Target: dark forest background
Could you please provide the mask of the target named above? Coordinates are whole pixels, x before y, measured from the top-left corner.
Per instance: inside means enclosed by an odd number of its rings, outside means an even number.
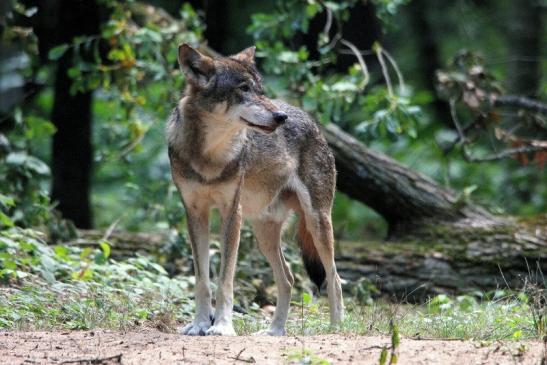
[[[177,44],[187,41],[209,55],[232,54],[256,44],[258,68],[263,72],[268,94],[301,106],[320,122],[337,159],[338,189],[333,213],[336,239],[359,242],[373,251],[378,247],[366,242],[406,242],[405,246],[379,244],[397,251],[382,254],[378,262],[387,263],[394,255],[414,253],[413,259],[427,271],[431,252],[442,251],[450,264],[443,272],[450,277],[453,269],[464,280],[498,272],[500,262],[516,274],[526,270],[522,257],[534,260],[547,254],[546,234],[547,190],[547,94],[546,3],[541,0],[461,0],[446,2],[428,0],[262,1],[207,1],[22,0],[2,2],[0,9],[0,226],[34,227],[46,231],[52,242],[64,242],[93,228],[109,232],[175,232],[185,237],[184,211],[171,180],[163,131],[166,118],[181,95],[185,83],[176,61]],[[488,272],[464,271],[470,267],[482,267]],[[450,286],[459,288],[472,285],[467,281]]]

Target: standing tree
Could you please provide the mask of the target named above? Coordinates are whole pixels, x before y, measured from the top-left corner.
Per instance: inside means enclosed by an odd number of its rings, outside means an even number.
[[[92,168],[92,150],[91,133],[92,115],[91,111],[92,103],[92,91],[83,91],[76,92],[72,87],[72,80],[67,72],[75,66],[74,48],[69,48],[58,61],[55,79],[54,92],[54,101],[51,119],[57,130],[53,137],[52,156],[52,199],[58,203],[57,207],[65,218],[72,220],[78,228],[88,228],[92,227],[92,219],[90,203],[90,180]],[[58,43],[72,43],[75,37],[96,35],[99,31],[100,19],[100,10],[96,1],[89,0],[85,1],[60,0],[58,4],[58,33],[56,38]],[[89,59],[93,55],[82,53],[81,57]]]
[[[532,97],[536,97],[538,92],[541,79],[541,75],[540,62],[542,58],[541,52],[542,42],[543,18],[544,15],[542,7],[546,5],[541,5],[539,1],[531,0],[525,0],[517,2],[510,2],[510,9],[511,15],[506,29],[509,48],[509,64],[508,77],[509,93],[514,94]]]

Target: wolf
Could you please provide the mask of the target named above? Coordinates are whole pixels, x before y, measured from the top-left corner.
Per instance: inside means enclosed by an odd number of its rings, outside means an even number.
[[[193,256],[195,279],[195,319],[181,330],[184,335],[236,335],[232,324],[233,284],[242,221],[244,217],[251,223],[259,249],[272,267],[278,293],[276,308],[270,327],[264,334],[271,335],[284,335],[294,279],[281,249],[281,237],[283,225],[292,211],[299,215],[298,239],[306,270],[319,287],[326,277],[331,324],[335,326],[342,322],[344,311],[341,286],[334,259],[333,232],[331,216],[336,174],[333,156],[315,121],[305,112],[282,101],[269,99],[265,94],[261,77],[255,65],[255,47],[250,47],[232,56],[212,58],[183,43],[179,48],[179,63],[184,73],[187,85],[182,97],[171,113],[166,130],[172,178],[180,194],[185,208]],[[212,305],[209,272],[209,214],[212,207],[219,210],[222,222],[221,237],[221,260],[214,315]]]

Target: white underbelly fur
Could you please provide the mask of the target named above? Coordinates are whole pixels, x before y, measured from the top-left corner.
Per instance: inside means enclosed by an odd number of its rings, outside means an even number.
[[[243,215],[243,218],[251,220],[256,219],[268,219],[276,221],[284,221],[287,213],[287,209],[279,199],[278,194],[272,195],[264,192],[252,191],[247,191],[243,190],[241,198],[241,203]]]

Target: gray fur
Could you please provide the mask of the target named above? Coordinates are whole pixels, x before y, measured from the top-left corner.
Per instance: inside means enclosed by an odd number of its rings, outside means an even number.
[[[188,81],[188,86],[183,98],[173,111],[167,125],[167,137],[173,178],[186,208],[196,270],[197,303],[196,320],[183,329],[183,334],[200,334],[227,335],[234,334],[232,323],[233,280],[242,217],[250,219],[259,239],[259,247],[274,268],[274,276],[279,289],[278,308],[268,335],[283,335],[290,297],[290,290],[294,280],[280,248],[281,227],[291,211],[295,211],[301,216],[306,234],[314,239],[311,245],[301,247],[305,255],[313,255],[318,263],[323,266],[326,274],[332,324],[339,323],[343,315],[340,281],[335,268],[332,227],[330,216],[335,186],[335,169],[333,156],[315,121],[305,112],[280,100],[270,100],[264,94],[260,77],[254,65],[254,48],[250,48],[232,57],[213,59],[203,55],[188,46],[184,45],[179,48],[179,59]],[[208,244],[193,225],[204,221],[211,207],[218,207],[223,221],[222,236],[222,261],[214,325],[203,322],[211,310],[207,299],[208,274],[199,269],[208,267],[199,253],[206,251]],[[275,121],[273,115],[283,111],[288,117],[282,125]]]

